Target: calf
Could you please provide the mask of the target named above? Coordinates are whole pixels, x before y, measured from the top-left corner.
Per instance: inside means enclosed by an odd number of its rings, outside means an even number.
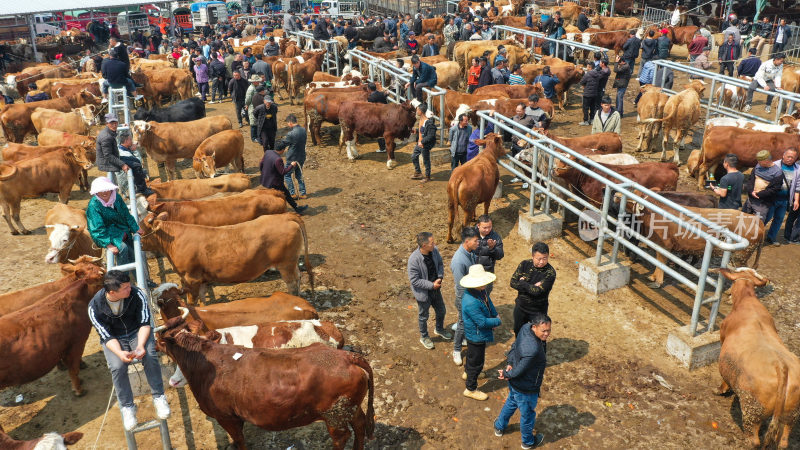
[[[83,280],[89,284],[89,289],[93,292],[101,288],[105,271],[99,264],[100,258],[94,258],[87,256],[82,256],[75,260],[61,264],[62,277],[53,281],[39,284],[20,290],[0,294],[0,317],[22,309],[35,303],[51,294],[66,288],[76,281]]]
[[[347,145],[347,154],[349,159],[353,160],[359,156],[355,144],[355,135],[357,134],[372,138],[383,137],[386,143],[387,157],[387,168],[392,169],[397,165],[394,158],[395,144],[395,139],[407,139],[415,122],[415,110],[408,101],[401,104],[379,104],[366,102],[352,101],[343,103],[339,109],[339,114],[341,129],[339,148],[340,153],[345,141]]]
[[[652,140],[658,137],[661,129],[661,122],[657,121],[651,121],[648,119],[659,119],[663,118],[664,108],[669,97],[667,94],[661,92],[661,88],[649,85],[645,85],[642,89],[642,95],[637,105],[637,122],[639,125],[639,133],[638,137],[639,141],[636,151],[649,151]]]
[[[231,225],[252,220],[263,215],[286,213],[286,202],[282,193],[272,189],[262,189],[258,188],[219,198],[212,198],[204,200],[192,200],[155,203],[155,199],[152,195],[149,210],[156,214],[166,213],[169,220],[189,224],[209,226],[220,226]]]
[[[291,293],[298,294],[300,290],[300,274],[297,263],[305,248],[305,265],[313,291],[313,272],[308,256],[308,241],[304,223],[299,215],[292,213],[262,216],[250,221],[222,227],[210,227],[166,221],[167,214],[162,213],[157,216],[151,212],[141,223],[144,234],[142,242],[145,250],[156,251],[167,256],[175,271],[181,278],[183,286],[189,290],[188,297],[190,303],[196,303],[198,297],[203,300],[207,283],[212,282],[237,283],[251,281],[270,268],[277,268]],[[231,246],[233,242],[247,243],[239,246],[231,254]]]
[[[147,154],[157,162],[164,162],[168,180],[174,180],[176,176],[175,163],[178,158],[192,158],[198,148],[205,139],[219,132],[232,129],[231,121],[227,117],[221,116],[213,116],[189,122],[170,122],[166,123],[134,121],[131,128],[134,142],[146,149]]]
[[[219,344],[220,335],[216,332],[209,332],[203,337],[187,332],[182,318],[168,320],[165,330],[159,332],[157,346],[174,360],[185,375],[189,385],[202,411],[217,420],[233,439],[234,446],[241,450],[246,448],[243,432],[244,421],[267,430],[283,430],[309,424],[319,420],[325,421],[335,449],[343,449],[350,436],[348,425],[354,430],[354,449],[364,449],[365,437],[374,438],[373,384],[372,368],[363,357],[355,353],[334,349],[320,344],[298,349],[250,349],[238,346]],[[362,401],[368,394],[368,403],[366,416],[361,408]],[[215,376],[224,371],[225,377]]]
[[[777,331],[773,317],[756,296],[754,287],[767,285],[768,280],[749,268],[740,268],[735,270],[719,269],[723,276],[733,282],[730,292],[730,301],[733,305],[731,312],[724,319],[720,328],[721,348],[719,358],[719,371],[723,381],[715,393],[722,395],[732,390],[739,399],[742,413],[742,428],[754,448],[765,448],[773,443],[779,448],[788,448],[790,433],[800,413],[800,359],[786,347]],[[763,444],[759,437],[761,423],[767,419],[771,419],[766,431]]]
[[[3,213],[12,234],[31,234],[20,221],[20,207],[22,196],[38,196],[45,193],[58,193],[61,203],[68,203],[72,186],[78,178],[82,169],[89,169],[93,164],[86,159],[85,151],[79,146],[72,149],[62,148],[38,157],[28,159],[12,164],[0,163],[0,199],[3,209]]]
[[[301,63],[289,62],[287,69],[288,75],[288,89],[290,104],[294,105],[294,101],[304,85],[312,81],[314,73],[322,68],[323,59],[326,53],[324,50],[317,53],[306,61]]]
[[[192,97],[178,102],[165,108],[138,109],[134,115],[134,119],[142,121],[167,122],[188,122],[201,119],[206,117],[206,112],[205,105],[200,98]]]
[[[0,388],[24,384],[35,380],[47,374],[60,362],[64,362],[68,370],[74,394],[79,397],[84,393],[78,376],[80,368],[81,358],[91,327],[87,310],[89,302],[98,289],[95,285],[91,287],[86,280],[76,280],[65,288],[46,297],[31,305],[0,318]],[[42,314],[43,311],[58,311],[58,320],[54,321],[51,314]]]
[[[445,111],[443,117],[445,123],[451,123],[457,116],[457,112],[460,108],[463,112],[466,105],[467,111],[475,110],[479,102],[498,99],[507,98],[508,94],[501,92],[497,92],[485,95],[462,93],[448,89],[445,94]],[[435,113],[440,114],[441,112],[440,102],[437,98],[433,103],[433,109]]]
[[[680,165],[679,150],[683,148],[683,140],[689,129],[696,123],[700,116],[700,97],[705,89],[705,83],[701,80],[692,80],[686,87],[686,89],[669,98],[664,105],[663,118],[659,119],[646,119],[645,122],[662,122],[663,131],[661,161],[667,161],[666,149],[671,131],[675,131],[673,151],[674,151],[673,162]]]
[[[0,448],[7,450],[64,450],[67,446],[75,444],[83,438],[83,433],[77,432],[70,432],[62,435],[54,432],[44,434],[42,437],[30,440],[22,441],[14,439],[4,432],[2,426],[0,426]]]
[[[87,228],[87,222],[84,210],[75,208],[60,203],[55,205],[45,215],[45,227],[50,245],[48,252],[45,257],[45,263],[65,263],[85,255],[98,258],[102,257],[102,249],[96,248]]]
[[[244,162],[243,154],[244,142],[242,133],[238,130],[226,130],[215,134],[205,139],[197,148],[194,153],[192,166],[197,178],[215,178],[217,168],[225,167],[229,165],[232,170],[238,172],[243,172]]]
[[[447,185],[448,205],[448,233],[447,242],[454,243],[453,229],[459,206],[464,212],[463,227],[475,219],[475,210],[480,202],[484,205],[484,214],[488,214],[489,206],[498,184],[499,178],[498,159],[504,155],[505,151],[502,145],[502,139],[499,134],[489,133],[482,139],[475,140],[476,145],[485,146],[484,150],[471,160],[453,170]]]
[[[307,91],[304,97],[304,108],[306,124],[306,128],[309,132],[313,145],[322,145],[321,128],[323,122],[328,122],[334,124],[339,124],[339,108],[344,102],[351,101],[366,101],[369,95],[369,92],[365,85],[359,87],[314,89],[313,91]]]
[[[249,176],[243,174],[229,174],[207,179],[184,179],[165,182],[149,182],[148,187],[156,193],[157,198],[161,199],[184,200],[188,200],[197,199],[210,196],[222,192],[241,192],[250,188],[251,184]]]
[[[714,98],[721,99],[720,104],[723,106],[741,111],[744,109],[747,89],[743,87],[729,84],[724,84],[718,88],[714,94]],[[750,77],[741,76],[738,78],[747,81],[753,81]]]

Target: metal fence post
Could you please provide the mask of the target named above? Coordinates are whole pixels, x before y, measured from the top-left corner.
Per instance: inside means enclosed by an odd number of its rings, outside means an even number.
[[[554,157],[552,153],[548,155],[548,162],[545,175],[547,191],[551,191],[552,172],[554,168]],[[545,215],[550,215],[550,210],[551,198],[548,194],[545,199],[543,211]],[[552,144],[549,144],[550,150],[554,151]]]
[[[704,291],[713,249],[713,245],[710,241],[706,241],[706,245],[699,276],[691,320],[690,329],[691,336],[696,336],[697,332],[697,327],[699,319],[700,309],[703,302]]]
[[[612,191],[611,187],[609,184],[605,189],[601,216],[600,219],[600,225],[598,228],[598,234],[595,261],[596,266],[600,266],[601,262],[604,240],[604,234],[603,230],[606,226],[607,222],[607,217]]]
[[[619,246],[620,238],[619,240],[620,234],[624,232],[620,226],[623,222],[626,214],[627,214],[626,208],[627,196],[623,190],[621,193],[620,191],[621,197],[619,207],[619,211],[617,216],[616,235],[613,246],[611,258],[611,263],[616,264],[617,262]]]

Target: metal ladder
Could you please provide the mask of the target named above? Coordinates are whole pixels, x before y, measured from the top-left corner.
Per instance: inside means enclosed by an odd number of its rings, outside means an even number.
[[[115,255],[110,251],[106,250],[107,270],[115,270],[126,271],[135,270],[137,287],[143,290],[148,298],[147,305],[151,307],[150,293],[148,288],[145,268],[146,258],[142,248],[141,237],[138,233],[133,235],[133,246],[134,262],[120,265],[115,265]],[[138,448],[135,438],[135,434],[155,428],[159,428],[162,442],[163,450],[172,450],[167,420],[153,419],[146,422],[138,424],[132,431],[124,430],[127,444],[129,450],[134,450]],[[117,130],[129,130],[130,114],[126,88],[117,89],[109,89],[109,113],[113,113],[125,119],[123,123],[121,119]],[[128,207],[133,218],[138,223],[139,219],[136,207],[136,194],[132,170],[128,170],[125,174],[127,183],[128,201]],[[114,172],[108,172],[108,179],[114,180]],[[151,327],[155,327],[153,320],[153,312],[151,308]],[[135,360],[131,364],[141,364],[141,361]],[[119,185],[121,177],[116,176]]]

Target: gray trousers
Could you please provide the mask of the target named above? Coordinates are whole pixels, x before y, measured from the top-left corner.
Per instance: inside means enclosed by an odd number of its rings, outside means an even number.
[[[112,380],[120,407],[134,407],[134,399],[128,375],[128,363],[123,362],[117,355],[112,352],[103,343],[102,347],[107,363],[112,375]],[[142,359],[145,375],[154,397],[164,394],[163,380],[153,337],[152,332],[145,347],[146,352]],[[134,351],[138,344],[138,337],[136,332],[126,337],[117,338],[123,351]]]
[[[446,308],[441,294],[441,290],[430,290],[426,301],[422,302],[418,301],[418,322],[420,334],[422,338],[429,337],[427,323],[429,316],[429,311],[432,306],[435,313],[435,329],[439,332],[444,331],[444,321],[446,313]]]
[[[758,81],[754,80],[750,83],[747,91],[746,98],[746,105],[752,105],[752,100],[753,94],[756,89],[760,87]],[[774,91],[776,87],[773,80],[767,80],[766,83],[770,90]],[[773,97],[772,95],[767,95],[766,101],[766,105],[770,107]]]

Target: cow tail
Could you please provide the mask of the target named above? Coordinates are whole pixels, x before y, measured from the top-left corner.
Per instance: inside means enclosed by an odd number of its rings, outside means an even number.
[[[287,91],[290,97],[292,96],[294,83],[293,70],[292,72],[293,66],[293,61],[289,61],[286,65],[287,75]]]
[[[755,271],[758,267],[762,249],[763,245],[763,238],[762,241],[758,243],[756,251],[756,256],[753,264],[753,268]]]
[[[305,260],[306,271],[309,277],[309,282],[311,286],[311,290],[312,298],[315,297],[315,284],[313,268],[310,261],[308,249],[308,242],[306,229],[304,221],[298,215],[297,220],[300,226],[304,241],[305,257],[304,262]]]
[[[366,434],[368,439],[374,439],[374,430],[375,426],[374,413],[374,380],[372,368],[367,360],[357,353],[349,352],[351,362],[357,365],[366,372],[368,379],[368,402],[366,414]]]
[[[787,390],[789,379],[788,380],[789,371],[785,364],[779,362],[778,373],[778,388],[775,405],[773,410],[773,414],[764,437],[763,445],[769,445],[770,442],[774,442],[777,446],[783,434],[783,424],[781,420],[783,415],[786,401]]]

